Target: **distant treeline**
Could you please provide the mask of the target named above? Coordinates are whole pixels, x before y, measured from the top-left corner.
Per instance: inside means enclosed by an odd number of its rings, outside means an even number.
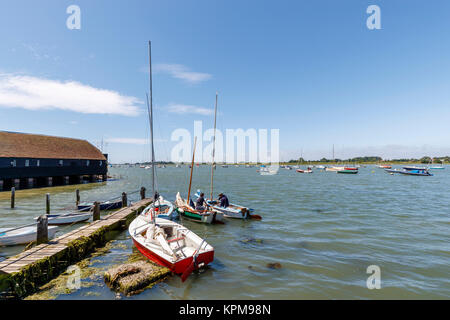
[[[402,163],[408,162],[413,163],[431,163],[433,159],[433,163],[450,163],[450,156],[440,157],[435,157],[433,158],[426,156],[419,159],[414,158],[394,159],[383,159],[378,156],[368,156],[366,157],[358,157],[347,159],[329,159],[323,158],[319,160],[312,160],[308,161],[302,158],[290,160],[288,163],[333,163],[340,162],[371,163],[386,162],[393,163],[397,162]]]
[[[168,165],[175,164],[174,162],[168,161],[155,161],[155,164],[160,165]],[[140,163],[124,163],[124,165],[151,165],[151,162],[142,162]]]

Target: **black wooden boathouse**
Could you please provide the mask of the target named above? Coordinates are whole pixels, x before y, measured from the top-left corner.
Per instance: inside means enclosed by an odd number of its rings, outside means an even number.
[[[0,190],[9,190],[13,187],[22,188],[49,186],[80,183],[84,180],[95,181],[100,178],[106,181],[107,175],[107,156],[87,141],[83,140],[42,135],[0,131]]]

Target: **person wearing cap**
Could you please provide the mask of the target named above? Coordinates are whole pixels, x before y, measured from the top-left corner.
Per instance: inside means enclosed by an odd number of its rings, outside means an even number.
[[[218,195],[219,199],[221,208],[222,207],[227,208],[229,205],[229,201],[227,197],[227,196],[222,193],[221,193]]]

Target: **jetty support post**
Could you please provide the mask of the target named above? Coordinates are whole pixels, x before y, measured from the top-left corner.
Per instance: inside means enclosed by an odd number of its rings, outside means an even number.
[[[124,191],[122,194],[122,208],[126,207],[128,206],[127,195]]]
[[[80,202],[80,193],[79,189],[76,189],[76,206],[78,206]]]
[[[50,214],[50,195],[48,192],[46,195],[46,213],[47,215]]]
[[[11,208],[13,209],[15,206],[15,187],[12,187],[11,190]]]
[[[36,245],[38,245],[44,243],[48,243],[48,217],[45,215],[41,215],[37,220],[37,232]]]
[[[100,203],[98,202],[94,202],[93,215],[93,221],[101,220],[100,219]]]
[[[140,192],[141,200],[144,200],[145,199],[145,195],[146,189],[145,187],[141,187]]]

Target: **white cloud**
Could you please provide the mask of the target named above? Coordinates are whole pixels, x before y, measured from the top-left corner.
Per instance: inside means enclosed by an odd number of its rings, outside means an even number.
[[[149,139],[137,138],[110,138],[106,139],[106,142],[111,143],[129,144],[138,145],[145,145],[149,144]],[[160,142],[167,142],[167,140],[165,139],[154,139],[154,141],[155,143]]]
[[[149,143],[148,139],[134,138],[109,138],[105,140],[109,143],[116,143],[127,144],[144,145]]]
[[[187,67],[179,64],[157,64],[154,68],[155,72],[161,72],[170,74],[173,78],[181,79],[189,83],[194,84],[211,79],[213,75],[206,73],[194,72],[190,71]]]
[[[214,110],[196,106],[179,104],[169,104],[165,109],[172,113],[183,114],[195,114],[206,115],[210,115],[214,114]]]
[[[135,116],[139,114],[139,107],[136,105],[142,103],[139,99],[129,96],[125,96],[115,91],[96,88],[74,81],[65,81],[53,80],[29,76],[10,74],[0,74],[0,107],[19,108],[30,110],[49,110],[54,109],[91,114],[114,114],[130,116]]]

